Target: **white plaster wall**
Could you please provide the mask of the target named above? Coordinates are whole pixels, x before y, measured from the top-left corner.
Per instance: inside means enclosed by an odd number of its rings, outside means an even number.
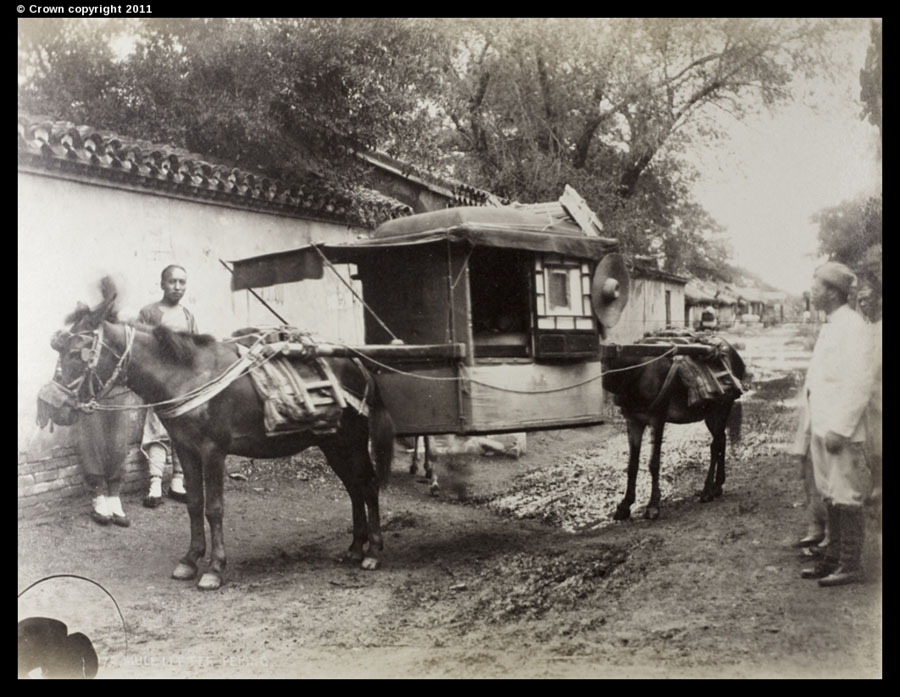
[[[274,316],[246,291],[231,292],[229,272],[218,262],[285,250],[313,241],[349,241],[365,231],[359,228],[229,208],[216,205],[20,172],[18,185],[18,448],[30,453],[68,442],[68,428],[57,429],[55,437],[39,434],[35,421],[37,389],[52,376],[56,358],[48,340],[79,299],[92,305],[99,301],[99,278],[112,273],[119,286],[123,318],[135,318],[140,307],[161,297],[159,278],[162,268],[171,263],[183,264],[189,276],[185,303],[195,311],[200,331],[222,337],[245,325],[278,323]],[[265,289],[259,292],[288,322],[345,343],[363,343],[362,307],[326,267],[324,279]]]
[[[670,290],[671,325],[681,327],[684,322],[684,289],[682,285],[673,283],[669,284],[661,281],[638,278],[632,278],[629,299],[616,326],[608,333],[607,340],[614,343],[631,343],[643,337],[646,332],[666,328],[665,291]]]

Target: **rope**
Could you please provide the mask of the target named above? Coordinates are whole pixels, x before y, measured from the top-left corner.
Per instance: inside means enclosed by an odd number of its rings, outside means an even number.
[[[399,341],[399,339],[363,299],[341,275],[320,249],[313,243],[312,248],[320,255],[327,265],[344,285],[348,288],[353,295],[375,319],[384,330],[388,332],[394,341]]]
[[[87,404],[92,410],[109,411],[120,411],[133,410],[166,406],[177,407],[198,396],[207,389],[211,389],[218,385],[228,373],[237,367],[245,358],[240,357],[218,376],[212,380],[180,396],[171,399],[158,402],[132,406],[126,405],[105,405],[94,402]],[[231,379],[232,382],[248,374],[252,369],[272,360],[273,356],[263,357],[256,360]],[[262,334],[249,350],[251,351],[258,345],[263,342],[267,334]]]
[[[667,357],[677,352],[677,345],[671,344],[672,348],[659,356],[635,365],[622,368],[603,370],[597,375],[577,383],[561,387],[544,390],[521,390],[495,385],[478,380],[457,376],[427,376],[400,370],[367,356],[364,352],[340,342],[328,341],[342,347],[371,363],[391,372],[421,380],[440,382],[468,380],[472,383],[497,391],[515,394],[546,394],[570,390],[595,381],[609,374],[638,369]],[[165,401],[135,406],[121,405],[104,405],[97,403],[88,404],[92,409],[106,411],[120,411],[168,406],[176,407],[186,403],[207,389],[212,389],[233,369],[243,360],[242,356],[215,379],[178,397]],[[256,360],[231,380],[233,381],[248,374],[254,369],[273,359],[277,353]],[[260,335],[250,334],[230,338],[225,342],[232,342],[251,336],[260,336],[249,351],[253,351],[275,328]]]
[[[468,379],[470,382],[499,391],[520,394],[544,394],[569,390],[597,380],[608,374],[628,371],[646,366],[669,356],[677,351],[677,347],[673,345],[670,350],[645,362],[623,368],[604,370],[598,375],[578,383],[563,387],[544,390],[520,390],[494,385],[469,378],[454,376],[444,377],[426,376],[399,370],[370,357],[353,347],[336,342],[331,342],[359,355],[366,360],[382,368],[394,373],[428,381],[460,381]]]
[[[455,280],[451,284],[451,290],[455,290],[463,275],[467,268],[469,260],[474,252],[475,246],[471,245],[467,255],[464,261],[461,269]]]

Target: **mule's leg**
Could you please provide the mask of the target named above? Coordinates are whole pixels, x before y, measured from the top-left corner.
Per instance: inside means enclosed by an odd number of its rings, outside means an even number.
[[[210,529],[211,551],[211,563],[197,584],[200,590],[217,590],[223,584],[226,561],[223,524],[224,506],[224,487],[225,453],[214,444],[204,444],[202,449],[203,475],[206,492],[206,516]]]
[[[368,545],[361,565],[363,569],[372,570],[379,568],[381,564],[380,553],[383,549],[383,537],[381,532],[379,494],[379,484],[375,475],[375,470],[370,458],[367,446],[364,444],[355,454],[354,461],[354,476],[362,480],[362,493],[364,498],[367,517],[367,529]]]
[[[726,477],[725,460],[726,458],[728,434],[728,425],[730,417],[730,413],[733,407],[733,403],[731,403],[724,409],[721,419],[721,424],[718,429],[718,433],[714,435],[714,444],[719,444],[715,451],[717,455],[716,466],[715,484],[713,490],[714,497],[720,497],[723,492],[723,487]]]
[[[430,446],[430,440],[428,436],[423,436],[424,442],[424,460],[425,476],[429,482],[429,488],[431,495],[436,496],[439,492],[439,486],[438,479],[435,473],[433,463]]]
[[[649,469],[651,476],[651,495],[650,500],[644,514],[644,518],[654,520],[659,517],[659,509],[661,496],[659,482],[659,477],[661,462],[661,452],[665,423],[665,417],[656,417],[651,422],[653,433],[653,443],[651,457],[649,463]]]
[[[204,489],[201,460],[198,452],[176,445],[176,451],[182,465],[187,493],[187,506],[190,522],[190,545],[187,553],[180,561],[172,573],[173,578],[181,580],[189,580],[195,578],[198,568],[198,561],[204,557],[206,549],[205,538],[205,528],[203,515],[204,507]]]
[[[723,412],[718,412],[711,415],[705,420],[708,429],[713,437],[710,447],[710,463],[703,490],[700,497],[700,501],[705,503],[711,501],[722,494],[722,486],[725,480],[724,460],[726,445],[727,410]]]
[[[350,496],[353,522],[353,540],[347,552],[341,559],[362,562],[365,557],[364,550],[365,544],[368,540],[368,529],[365,508],[365,501],[359,482],[352,476],[352,456],[351,449],[344,444],[332,439],[328,442],[320,444],[320,448],[324,454],[329,465],[339,478]]]
[[[373,570],[379,568],[381,563],[379,555],[384,547],[380,521],[379,492],[380,487],[375,468],[369,453],[369,436],[370,420],[356,415],[350,425],[351,443],[348,461],[350,465],[349,476],[361,493],[364,501],[364,509],[365,530],[368,544],[364,549],[364,555],[361,563],[362,569]],[[425,447],[425,458],[426,474],[430,466],[430,450],[427,436],[423,436]]]
[[[638,471],[641,443],[646,424],[633,417],[625,415],[626,420],[629,445],[629,456],[626,493],[623,499],[618,505],[614,516],[614,520],[625,520],[630,518],[630,508],[635,499],[636,478]]]
[[[418,444],[420,436],[413,436],[413,452],[410,466],[409,471],[412,474],[416,474],[418,467]],[[427,453],[426,455],[426,469],[427,467]],[[427,436],[425,442],[427,449]]]

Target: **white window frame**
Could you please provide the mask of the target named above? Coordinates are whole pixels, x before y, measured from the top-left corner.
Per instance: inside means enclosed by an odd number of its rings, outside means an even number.
[[[590,298],[591,276],[588,262],[550,254],[538,256],[535,261],[535,281],[537,328],[547,330],[591,330],[595,328]],[[550,279],[552,274],[565,272],[568,302],[566,306],[557,305],[551,306],[549,300]]]

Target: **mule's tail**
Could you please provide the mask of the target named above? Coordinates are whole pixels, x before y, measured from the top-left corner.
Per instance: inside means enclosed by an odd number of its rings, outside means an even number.
[[[729,443],[736,444],[741,441],[742,433],[742,426],[743,414],[742,403],[736,400],[732,405],[726,424],[727,428]]]
[[[373,402],[370,407],[370,439],[372,452],[375,460],[376,473],[380,488],[384,488],[388,483],[390,476],[394,451],[394,445],[395,431],[393,421],[378,392],[376,383]]]

